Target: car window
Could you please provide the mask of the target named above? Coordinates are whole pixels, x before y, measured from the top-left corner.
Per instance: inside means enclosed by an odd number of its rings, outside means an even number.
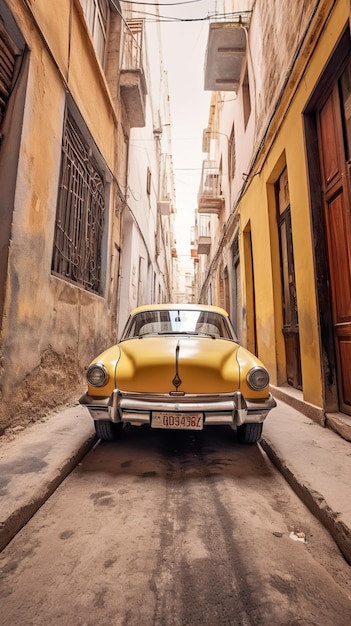
[[[146,311],[135,314],[130,320],[122,337],[122,340],[135,337],[142,337],[148,335],[177,334],[187,334],[206,335],[216,338],[235,339],[232,330],[225,317],[216,312],[199,310],[173,309],[172,310]]]

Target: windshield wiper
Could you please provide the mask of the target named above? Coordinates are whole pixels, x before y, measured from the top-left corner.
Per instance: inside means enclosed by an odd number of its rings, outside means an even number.
[[[156,334],[161,335],[180,335],[180,334],[184,335],[195,334],[193,335],[199,334],[194,332],[188,331],[178,331],[170,330],[168,331],[160,331]]]
[[[200,336],[209,337],[213,339],[217,339],[216,335],[208,333],[201,332],[195,331],[160,331],[156,334],[161,335],[177,335],[196,336]]]

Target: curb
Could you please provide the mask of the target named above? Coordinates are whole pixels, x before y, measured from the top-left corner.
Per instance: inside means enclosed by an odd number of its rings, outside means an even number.
[[[293,470],[288,467],[285,462],[280,456],[275,446],[262,436],[259,444],[273,463],[284,477],[300,499],[308,508],[312,513],[326,528],[333,538],[347,562],[351,565],[351,530],[340,518],[341,514],[331,509],[324,497],[305,482],[300,479]]]

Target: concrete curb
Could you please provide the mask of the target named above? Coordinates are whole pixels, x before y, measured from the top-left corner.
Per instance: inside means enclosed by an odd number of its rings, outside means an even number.
[[[268,440],[263,436],[260,441],[260,445],[270,459],[284,477],[295,492],[313,514],[325,527],[329,532],[335,541],[347,562],[351,565],[351,530],[348,524],[342,520],[342,514],[333,510],[328,504],[323,495],[313,489],[313,487],[297,475],[295,471],[290,468],[282,458],[274,444]]]

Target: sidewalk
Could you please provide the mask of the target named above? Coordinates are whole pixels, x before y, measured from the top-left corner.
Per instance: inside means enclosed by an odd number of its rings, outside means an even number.
[[[272,461],[277,467],[300,498],[329,531],[347,561],[351,564],[351,443],[343,439],[333,431],[318,424],[282,401],[277,400],[277,408],[272,410],[265,421],[262,438],[260,444]]]
[[[47,499],[93,445],[96,440],[93,423],[86,409],[78,405],[64,409],[59,413],[54,414],[43,422],[37,422],[16,434],[12,441],[0,436],[0,551],[4,548]]]
[[[344,440],[334,432],[321,426],[283,402],[278,400],[276,409],[272,410],[264,424],[261,446],[300,497],[320,521],[327,527],[347,561],[351,564],[351,443]],[[96,441],[92,420],[85,408],[78,405],[66,409],[43,422],[39,422],[17,434],[12,441],[0,437],[0,550],[6,546],[19,530],[42,505]]]

